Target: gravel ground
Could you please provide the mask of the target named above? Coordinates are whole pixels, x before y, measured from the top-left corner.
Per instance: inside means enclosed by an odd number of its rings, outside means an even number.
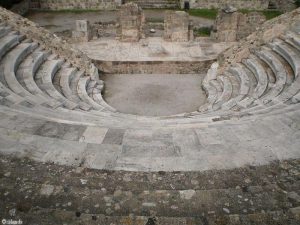
[[[205,103],[206,99],[204,91],[202,91],[201,86],[202,80],[204,76],[192,74],[171,74],[166,75],[162,74],[141,74],[119,75],[109,75],[111,74],[103,76],[106,86],[104,93],[105,100],[112,106],[121,112],[126,113],[150,116],[161,116],[170,115],[193,111],[197,110],[199,106]]]

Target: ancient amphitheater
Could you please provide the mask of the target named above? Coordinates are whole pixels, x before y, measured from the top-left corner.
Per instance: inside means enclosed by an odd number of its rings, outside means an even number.
[[[217,59],[206,73],[201,86],[207,95],[206,102],[195,111],[163,116],[148,116],[123,113],[108,104],[102,94],[106,83],[101,80],[101,73],[88,56],[65,40],[29,20],[6,9],[0,8],[0,181],[0,217],[2,224],[54,225],[63,224],[144,225],[240,225],[245,224],[300,225],[300,21],[300,8],[285,13],[262,24],[250,35],[219,54]]]

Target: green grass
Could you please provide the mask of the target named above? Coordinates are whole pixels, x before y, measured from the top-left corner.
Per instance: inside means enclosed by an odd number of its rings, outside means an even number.
[[[146,18],[146,22],[155,23],[163,23],[164,21],[164,19],[162,18]]]
[[[281,15],[282,14],[284,14],[280,11],[276,10],[264,10],[266,11],[262,11],[265,16],[267,20],[269,20]]]
[[[284,12],[282,12],[278,10],[253,10],[243,9],[239,9],[239,12],[241,12],[245,14],[252,12],[259,12],[263,13],[263,14],[266,18],[268,20],[272,19],[282,14]]]
[[[194,33],[195,37],[205,37],[210,36],[212,28],[210,27],[202,27],[198,29],[194,29]]]
[[[194,16],[210,19],[216,19],[218,11],[217,9],[191,9],[187,11],[190,14],[188,15]]]

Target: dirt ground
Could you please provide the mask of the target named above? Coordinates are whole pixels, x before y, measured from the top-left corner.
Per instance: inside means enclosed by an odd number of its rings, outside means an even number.
[[[201,85],[204,75],[186,74],[173,74],[169,75],[157,74],[140,74],[118,75],[113,75],[109,74],[101,77],[105,82],[104,98],[108,103],[119,111],[125,113],[150,116],[163,116],[189,112],[197,110],[199,106],[205,103],[206,99],[205,93],[201,90]]]

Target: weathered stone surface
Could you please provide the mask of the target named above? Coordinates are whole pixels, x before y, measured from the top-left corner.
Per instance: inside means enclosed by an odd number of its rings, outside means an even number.
[[[257,26],[260,26],[266,20],[263,14],[258,12],[250,12],[245,14],[237,11],[232,8],[227,7],[222,10],[220,10],[216,20],[212,34],[212,37],[216,38],[219,41],[232,42],[237,41],[248,36],[250,34],[256,30]]]
[[[20,159],[1,155],[0,166],[0,198],[1,202],[0,213],[1,218],[23,221],[23,224],[53,224],[118,224],[122,225],[131,224],[140,225],[151,224],[170,225],[195,224],[257,225],[264,224],[268,225],[279,224],[292,225],[299,224],[299,203],[292,202],[287,196],[286,191],[299,192],[299,159],[273,163],[267,166],[248,167],[231,170],[211,170],[203,172],[136,172],[96,170],[38,163],[27,159]],[[3,174],[11,172],[11,177],[4,177]],[[251,180],[250,184],[244,181]]]
[[[220,56],[218,60],[220,65],[219,72],[222,73],[228,65],[232,65],[241,60],[241,55],[248,56],[248,54],[239,54],[246,49],[253,49],[261,46],[268,43],[273,39],[285,33],[289,29],[293,30],[297,29],[300,17],[300,7],[292,12],[286,13],[278,17],[271,20],[267,21],[261,26],[256,26],[255,32],[250,35],[240,42],[236,44],[227,50]]]
[[[118,18],[119,26],[117,32],[117,37],[120,41],[129,42],[134,42],[138,41],[142,38],[144,38],[144,33],[143,29],[144,29],[145,18],[142,10],[137,4],[133,3],[129,3],[122,5],[118,13]]]
[[[81,41],[87,42],[91,40],[92,36],[92,32],[91,27],[89,21],[85,20],[76,20],[76,26],[75,31],[72,32],[72,36],[75,41]]]
[[[137,3],[140,7],[145,8],[167,8],[167,9],[180,7],[183,8],[185,2],[189,2],[191,8],[223,8],[226,4],[230,4],[239,9],[245,9],[243,8],[254,9],[267,9],[269,6],[269,0],[131,0],[131,2]],[[97,9],[101,10],[105,9],[112,10],[117,8],[124,2],[128,2],[128,0],[124,1],[120,0],[75,0],[71,1],[61,0],[31,0],[30,4],[31,8],[38,9],[48,9],[52,10],[67,9]],[[280,9],[284,11],[289,11],[295,8],[294,0],[273,0],[274,5],[275,9]]]
[[[186,12],[180,11],[171,11],[167,10],[165,13],[164,26],[164,39],[168,41],[181,42],[185,42],[190,40],[193,38],[190,36],[190,32],[191,28],[189,22],[189,16]]]
[[[41,27],[29,20],[15,14],[10,11],[0,7],[0,21],[8,24],[13,28],[17,30],[22,34],[26,35],[28,39],[32,39],[38,43],[44,48],[52,51],[57,54],[62,58],[68,59],[73,65],[86,71],[88,74],[97,76],[97,71],[93,70],[94,66],[91,61],[84,53],[79,50],[72,47],[64,40],[56,36],[56,35]]]
[[[31,8],[46,9],[54,10],[69,9],[90,9],[107,10],[111,10],[115,9],[122,4],[120,0],[74,0],[70,1],[62,0],[31,0]]]

